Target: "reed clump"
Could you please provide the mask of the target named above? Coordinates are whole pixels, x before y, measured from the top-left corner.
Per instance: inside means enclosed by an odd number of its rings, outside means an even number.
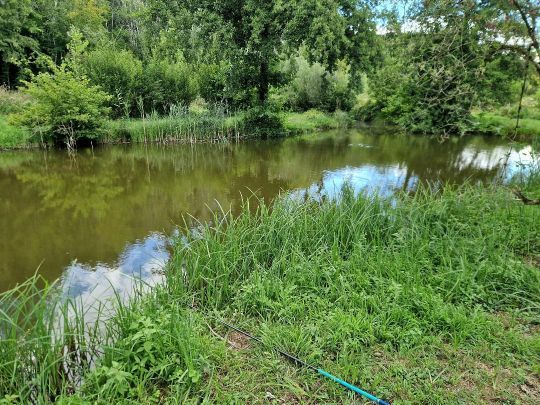
[[[220,142],[240,139],[246,136],[241,116],[233,113],[224,106],[216,104],[197,112],[192,112],[189,107],[178,105],[171,105],[166,116],[155,113],[145,114],[139,119],[125,119],[108,122],[106,133],[101,141],[105,143],[124,142],[149,142],[164,143],[179,142],[183,143]]]

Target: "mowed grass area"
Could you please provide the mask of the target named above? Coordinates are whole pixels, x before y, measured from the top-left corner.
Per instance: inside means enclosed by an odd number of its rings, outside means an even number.
[[[424,188],[411,195],[398,195],[392,199],[354,195],[346,189],[340,201],[293,201],[283,198],[268,206],[252,200],[237,218],[220,212],[210,224],[190,224],[191,231],[177,239],[166,273],[167,283],[121,307],[116,317],[107,323],[107,343],[92,342],[84,350],[103,352],[96,368],[86,374],[80,388],[69,382],[68,373],[61,371],[67,357],[76,368],[79,320],[65,350],[49,347],[44,318],[17,329],[5,314],[11,313],[4,297],[1,323],[6,329],[0,348],[0,396],[24,402],[30,397],[62,403],[184,403],[355,403],[363,401],[340,387],[286,361],[271,349],[276,346],[394,403],[538,403],[540,399],[540,208],[519,203],[505,186],[464,186],[431,191]],[[521,180],[518,185],[529,197],[540,197],[540,175]],[[255,343],[224,327],[220,318],[263,338],[265,345]]]

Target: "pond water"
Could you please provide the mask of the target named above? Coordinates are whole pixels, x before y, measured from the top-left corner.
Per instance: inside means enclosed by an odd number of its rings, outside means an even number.
[[[242,197],[255,193],[269,201],[281,192],[296,194],[321,191],[332,194],[347,180],[355,189],[377,190],[382,193],[414,188],[420,181],[461,183],[467,180],[489,182],[502,175],[505,162],[511,172],[530,160],[530,147],[512,147],[505,141],[495,138],[469,137],[442,141],[434,138],[375,133],[371,128],[344,132],[323,133],[287,139],[216,145],[146,145],[112,146],[81,150],[72,159],[63,151],[25,151],[0,153],[0,292],[13,287],[38,272],[49,280],[61,279],[61,288],[70,296],[98,295],[113,285],[120,291],[132,288],[133,276],[141,277],[151,283],[158,282],[160,269],[168,259],[167,241],[187,214],[204,221],[210,219],[212,210],[220,208],[238,210]]]

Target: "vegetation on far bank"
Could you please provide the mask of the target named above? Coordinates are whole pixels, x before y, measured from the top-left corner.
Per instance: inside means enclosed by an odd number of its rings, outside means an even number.
[[[536,1],[526,0],[508,2],[499,0],[459,2],[444,0],[433,2],[411,1],[398,8],[394,2],[358,2],[298,0],[285,6],[281,1],[269,1],[262,5],[255,1],[210,3],[166,2],[155,0],[61,0],[54,2],[24,0],[7,2],[0,10],[0,18],[10,23],[0,35],[0,84],[21,91],[31,98],[19,111],[12,111],[15,123],[24,128],[42,143],[69,145],[98,140],[108,118],[128,120],[151,117],[165,120],[174,114],[175,120],[166,124],[154,119],[155,139],[183,137],[195,130],[183,128],[193,124],[201,130],[197,138],[221,138],[228,122],[189,117],[185,123],[177,123],[177,111],[199,101],[244,115],[245,136],[265,136],[284,133],[282,114],[293,114],[315,109],[331,114],[342,111],[364,120],[378,117],[409,132],[440,135],[464,134],[479,129],[484,132],[501,132],[501,121],[488,114],[476,119],[473,112],[496,110],[502,106],[519,104],[524,96],[532,96],[538,91],[540,68],[540,40],[535,27],[540,8]],[[318,125],[301,123],[291,115],[286,121],[300,131]],[[125,128],[133,128],[133,138],[140,138],[139,124],[128,123]],[[534,132],[535,124],[524,120],[524,132]],[[162,134],[167,125],[178,129],[179,134]]]
[[[133,401],[146,403],[211,402],[223,403],[281,401],[352,403],[356,399],[340,387],[290,363],[271,350],[272,346],[284,349],[396,404],[401,402],[458,403],[485,403],[497,400],[535,403],[539,401],[540,319],[540,243],[540,210],[515,200],[507,187],[467,185],[435,189],[421,188],[412,195],[398,194],[391,198],[355,195],[346,188],[339,202],[322,198],[293,200],[282,197],[270,207],[252,199],[238,217],[218,212],[212,224],[196,224],[173,243],[174,254],[165,271],[166,283],[120,307],[116,316],[104,324],[86,324],[83,317],[73,317],[74,307],[67,303],[53,305],[54,288],[45,297],[29,286],[1,295],[0,396],[6,403],[27,401],[69,403]],[[540,196],[540,178],[534,174],[513,183],[531,197]],[[220,318],[262,337],[264,346],[251,341],[221,325]],[[71,312],[71,324],[53,322],[51,316]],[[89,370],[88,356],[98,356],[94,367]]]

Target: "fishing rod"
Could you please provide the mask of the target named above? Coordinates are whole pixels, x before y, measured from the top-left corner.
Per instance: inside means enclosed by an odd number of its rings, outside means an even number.
[[[292,362],[296,364],[307,368],[333,381],[358,394],[380,405],[390,405],[389,403],[357,387],[331,374],[324,370],[311,365],[300,359],[292,355],[277,348],[274,348],[274,350]],[[258,342],[264,346],[264,342],[259,338],[250,334],[247,332],[220,319],[218,319],[219,322],[245,336],[253,340]]]

